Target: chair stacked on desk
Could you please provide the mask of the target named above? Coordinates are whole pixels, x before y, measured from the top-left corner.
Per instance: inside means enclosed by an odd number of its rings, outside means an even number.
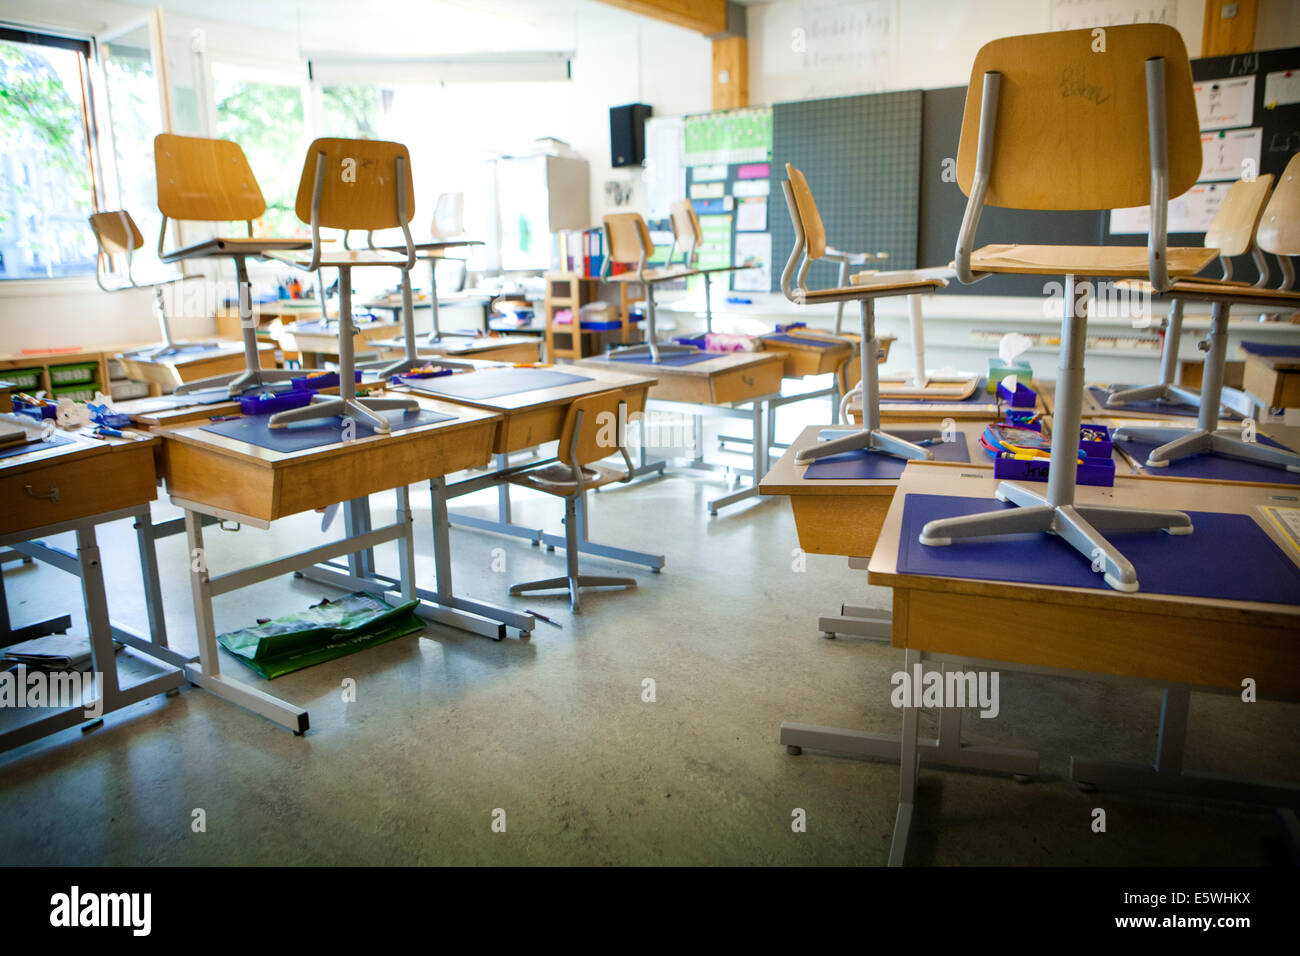
[[[602,278],[615,282],[636,282],[645,290],[646,312],[646,343],[614,349],[610,354],[622,357],[647,356],[657,365],[665,355],[699,352],[694,346],[675,344],[662,344],[658,342],[655,303],[655,286],[664,282],[680,280],[699,273],[689,268],[648,269],[648,264],[655,248],[645,219],[638,213],[621,213],[602,217],[607,253],[602,269]],[[632,271],[610,275],[613,262],[632,267]]]
[[[253,236],[253,222],[265,213],[266,205],[262,192],[241,148],[231,141],[165,134],[156,136],[154,146],[158,204],[162,219],[158,243],[159,259],[166,264],[189,260],[230,258],[234,261],[245,363],[244,372],[191,381],[175,388],[178,394],[226,384],[231,395],[264,389],[292,378],[297,372],[261,368],[247,267],[248,258],[265,258],[270,251],[307,247],[306,239]],[[214,223],[246,222],[247,237],[221,237],[196,243],[168,252],[164,250],[168,220]]]
[[[1168,200],[1195,184],[1203,158],[1189,59],[1178,30],[1160,23],[1110,27],[1096,35],[1088,29],[996,39],[982,47],[973,66],[963,119],[957,167],[958,183],[968,199],[956,247],[955,266],[958,278],[968,285],[993,273],[1064,276],[1062,329],[1047,494],[1008,481],[998,485],[997,498],[1016,505],[1015,509],[931,521],[922,528],[920,543],[939,547],[963,538],[1042,532],[1055,533],[1081,553],[1116,590],[1137,591],[1139,584],[1133,564],[1104,536],[1109,531],[1163,530],[1175,535],[1193,532],[1185,512],[1075,504],[1088,307],[1077,281],[1091,277],[1148,279],[1155,291],[1169,291],[1175,278],[1195,275],[1215,257],[1215,249],[1167,247]],[[974,240],[984,206],[1049,210],[1115,209],[1137,206],[1149,201],[1152,212],[1147,248],[1027,245],[991,245],[975,250]],[[1217,415],[1218,395],[1206,390],[1206,401]]]
[[[679,247],[682,253],[681,267],[693,274],[701,275],[704,282],[706,333],[712,333],[712,313],[711,282],[713,275],[755,268],[749,265],[732,265],[709,267],[702,267],[698,264],[699,250],[703,243],[703,232],[692,202],[688,198],[671,203],[670,218],[674,239],[665,264],[671,271],[673,258]]]
[[[1245,438],[1239,429],[1219,431],[1219,416],[1227,354],[1229,313],[1233,305],[1251,305],[1274,309],[1300,309],[1300,291],[1291,289],[1295,273],[1288,257],[1300,254],[1300,152],[1292,157],[1259,220],[1254,239],[1260,249],[1278,256],[1283,268],[1282,288],[1270,289],[1192,277],[1176,280],[1168,290],[1180,300],[1207,302],[1212,308],[1209,348],[1204,364],[1197,422],[1195,428],[1126,426],[1116,430],[1115,438],[1164,443],[1150,451],[1145,466],[1153,468],[1168,467],[1172,462],[1202,453],[1256,462],[1300,474],[1300,454]],[[1154,287],[1150,284],[1140,284],[1146,291]]]
[[[1255,287],[1266,287],[1269,274],[1267,262],[1255,241],[1255,235],[1273,180],[1272,174],[1264,174],[1252,180],[1240,180],[1232,185],[1210,224],[1205,237],[1205,247],[1217,248],[1224,275],[1220,280],[1200,279],[1196,281],[1227,283],[1232,281],[1232,258],[1250,251],[1260,273]],[[1161,357],[1161,379],[1159,383],[1109,391],[1106,403],[1108,407],[1122,407],[1128,403],[1152,401],[1174,405],[1201,406],[1201,397],[1197,390],[1175,384],[1185,301],[1181,296],[1173,296],[1165,326],[1165,334]]]
[[[797,460],[804,462],[852,451],[874,451],[910,459],[929,459],[934,457],[930,450],[881,430],[879,398],[878,342],[875,329],[874,302],[877,298],[931,292],[947,285],[943,278],[916,272],[879,273],[863,284],[810,291],[804,283],[811,263],[823,257],[827,250],[825,228],[812,193],[802,172],[791,164],[786,164],[788,178],[782,184],[796,240],[782,275],[781,286],[786,297],[797,304],[858,301],[860,311],[860,373],[863,392],[863,427],[857,432],[823,442],[800,453]]]
[[[339,276],[339,397],[316,396],[310,405],[276,413],[270,420],[271,428],[283,428],[293,422],[338,416],[359,420],[380,433],[390,433],[390,422],[377,412],[388,410],[415,411],[419,406],[414,399],[356,397],[350,272],[357,267],[399,268],[405,292],[404,321],[410,331],[410,296],[409,273],[417,258],[409,227],[414,208],[414,194],[408,150],[401,144],[384,141],[321,138],[312,143],[307,152],[295,204],[297,216],[311,227],[310,250],[276,253],[274,258],[313,273],[323,268],[336,268]],[[370,231],[400,227],[405,239],[405,253],[376,249],[324,249],[321,237],[321,228]]]

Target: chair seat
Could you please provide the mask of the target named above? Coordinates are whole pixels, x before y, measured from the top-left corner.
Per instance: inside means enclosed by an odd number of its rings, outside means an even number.
[[[322,252],[319,265],[324,268],[378,266],[399,267],[405,265],[408,257],[403,253],[396,253],[381,249],[348,250],[344,249],[327,249]],[[312,262],[312,251],[308,248],[303,250],[277,252],[269,253],[267,257],[301,268],[309,268]]]
[[[649,269],[644,272],[644,280],[651,283],[676,280],[703,273],[704,270],[692,269],[681,267],[672,267],[664,269]],[[615,283],[635,283],[643,280],[636,272],[627,272],[607,277],[607,281]]]
[[[562,463],[557,462],[550,465],[511,475],[507,480],[511,483],[561,497],[571,497],[576,494],[578,489],[569,466]],[[583,487],[588,490],[626,479],[626,473],[600,464],[591,464],[583,467]]]
[[[927,293],[946,287],[946,281],[939,278],[922,278],[906,273],[879,273],[872,277],[870,281],[850,286],[807,291],[802,294],[805,302],[821,302],[845,300],[856,300],[890,296]],[[901,275],[902,279],[894,279],[893,275]]]
[[[1174,282],[1165,295],[1198,301],[1269,305],[1293,309],[1300,308],[1300,291],[1259,288],[1248,284],[1207,279],[1183,279]],[[1133,281],[1116,284],[1124,288],[1154,294],[1150,281]]]
[[[1148,252],[1145,246],[1072,246],[1001,244],[982,247],[972,254],[971,265],[972,272],[1063,276],[1069,274],[1085,277],[1126,277],[1137,278],[1149,276]],[[1169,247],[1167,251],[1168,270],[1171,276],[1193,276],[1218,257],[1218,249],[1194,247]]]
[[[216,237],[164,253],[160,260],[164,263],[170,263],[192,258],[199,258],[234,255],[238,254],[259,256],[269,252],[310,248],[312,240],[302,238],[247,237]]]

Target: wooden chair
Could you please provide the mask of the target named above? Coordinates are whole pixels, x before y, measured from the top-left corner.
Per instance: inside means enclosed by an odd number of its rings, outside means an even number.
[[[1102,534],[1109,531],[1165,530],[1173,534],[1192,533],[1190,518],[1182,512],[1074,504],[1084,373],[1087,303],[1077,294],[1077,277],[1149,278],[1157,292],[1170,289],[1174,276],[1194,276],[1214,258],[1216,249],[1167,248],[1167,201],[1195,184],[1203,159],[1188,55],[1178,30],[1159,23],[1109,27],[1097,34],[1088,29],[1002,38],[986,44],[975,57],[966,103],[957,162],[958,186],[969,196],[956,246],[955,267],[958,278],[967,284],[994,273],[1064,276],[1063,317],[1047,494],[1017,483],[1001,482],[996,496],[1018,508],[928,522],[919,538],[924,545],[948,545],[958,538],[1037,532],[1055,533],[1075,548],[1118,590],[1135,591],[1140,586],[1133,566]],[[992,245],[976,250],[973,241],[984,205],[1045,210],[1085,210],[1133,207],[1149,202],[1152,212],[1147,247]]]
[[[606,254],[602,269],[602,278],[615,283],[632,282],[640,284],[644,290],[646,299],[646,344],[621,347],[610,351],[614,355],[627,356],[648,355],[654,363],[660,362],[663,355],[679,354],[699,351],[692,346],[673,344],[660,344],[657,339],[654,287],[660,283],[684,278],[698,273],[688,268],[647,269],[647,265],[654,248],[646,222],[639,213],[619,213],[603,217]],[[613,262],[635,266],[635,270],[617,275],[609,274]],[[623,322],[630,322],[630,316],[624,315]]]
[[[706,332],[712,332],[711,281],[713,274],[746,270],[756,267],[748,265],[732,265],[701,268],[698,264],[698,254],[703,241],[702,229],[691,199],[683,199],[670,204],[670,218],[674,239],[666,263],[671,269],[673,256],[679,247],[682,252],[682,268],[703,276],[705,295]]]
[[[299,372],[261,368],[246,260],[250,258],[266,258],[270,251],[305,248],[309,243],[302,239],[254,237],[252,222],[264,214],[266,206],[261,190],[241,148],[231,141],[164,134],[155,137],[154,146],[158,204],[162,219],[157,250],[161,262],[170,263],[199,258],[232,258],[235,264],[245,365],[243,372],[196,380],[175,387],[178,394],[226,384],[232,396],[269,387],[274,382],[287,381]],[[164,248],[168,219],[211,223],[246,222],[247,237],[218,237],[166,252]]]
[[[878,348],[874,316],[874,302],[876,298],[931,292],[947,285],[944,278],[909,272],[879,273],[866,283],[819,290],[808,290],[805,286],[806,274],[812,262],[823,257],[826,251],[826,237],[823,222],[805,178],[800,170],[787,162],[787,179],[782,184],[796,240],[781,277],[782,292],[795,304],[858,301],[860,312],[859,362],[863,396],[862,408],[863,418],[861,431],[815,445],[800,452],[795,460],[805,462],[850,451],[870,450],[909,459],[933,459],[933,453],[918,445],[883,431],[880,426]],[[940,434],[936,429],[932,435],[921,436],[938,438]]]
[[[165,307],[163,287],[184,279],[180,276],[142,285],[136,282],[132,268],[134,252],[144,246],[144,239],[132,217],[124,210],[93,213],[88,219],[97,244],[96,283],[104,292],[119,292],[127,289],[152,287],[154,291],[154,313],[163,340],[161,345],[140,350],[134,354],[147,359],[153,359],[175,354],[183,347],[198,349],[216,347],[214,343],[175,342]],[[114,257],[125,257],[124,270],[115,284],[107,282],[114,273],[112,264]]]
[[[1266,286],[1269,273],[1266,259],[1255,241],[1255,233],[1274,178],[1266,173],[1253,180],[1240,180],[1232,185],[1210,224],[1204,240],[1206,247],[1218,248],[1224,283],[1232,280],[1232,257],[1251,252],[1259,272],[1256,288]],[[1200,392],[1173,383],[1177,375],[1179,349],[1185,299],[1173,297],[1165,324],[1165,336],[1161,358],[1161,382],[1155,384],[1110,391],[1107,397],[1107,406],[1122,406],[1130,402],[1153,401],[1181,405],[1200,406]]]
[[[1125,426],[1117,429],[1114,438],[1163,443],[1151,451],[1145,465],[1152,468],[1166,467],[1172,462],[1201,453],[1244,460],[1300,472],[1300,454],[1244,439],[1240,429],[1219,430],[1219,414],[1227,352],[1229,315],[1232,305],[1262,306],[1274,310],[1300,309],[1300,293],[1291,289],[1295,273],[1289,257],[1300,254],[1300,152],[1292,156],[1258,222],[1254,239],[1259,249],[1277,255],[1282,265],[1283,281],[1280,290],[1197,278],[1177,279],[1168,291],[1180,300],[1210,302],[1212,307],[1209,347],[1204,363],[1198,416],[1195,428]]]
[[[306,154],[295,205],[299,219],[311,225],[310,250],[276,253],[273,258],[312,272],[335,267],[339,276],[339,362],[340,392],[338,397],[316,396],[313,404],[273,414],[268,425],[281,429],[292,422],[337,416],[358,419],[382,434],[390,431],[389,421],[377,412],[398,409],[413,411],[419,409],[415,399],[379,398],[359,399],[356,394],[351,297],[351,270],[358,267],[398,268],[402,273],[404,291],[404,321],[411,327],[409,273],[417,258],[408,223],[415,208],[408,150],[402,144],[385,141],[321,138],[312,143]],[[322,248],[321,228],[370,231],[400,227],[405,239],[405,253],[376,249]]]
[[[565,520],[566,576],[516,584],[509,589],[511,594],[568,588],[572,611],[579,612],[579,590],[585,587],[637,587],[634,578],[581,575],[579,567],[580,530],[585,530],[585,491],[614,482],[629,482],[635,474],[630,457],[621,440],[621,430],[626,419],[627,400],[622,390],[611,390],[579,398],[569,406],[559,442],[558,462],[510,475],[508,482],[564,498],[566,503]],[[622,456],[626,469],[623,474],[597,463],[617,451]]]
[[[463,220],[463,193],[442,193],[437,201],[431,225],[432,242],[414,244],[417,258],[428,261],[430,268],[430,283],[431,331],[418,343],[415,334],[413,300],[409,270],[404,270],[401,283],[403,302],[403,332],[399,340],[403,343],[404,355],[401,360],[377,363],[381,377],[390,377],[428,363],[417,354],[419,345],[437,345],[442,341],[437,284],[437,264],[446,258],[446,251],[453,248],[483,245],[482,241],[465,239]],[[405,247],[383,247],[388,251],[405,252]],[[372,233],[368,238],[368,248],[375,249]]]

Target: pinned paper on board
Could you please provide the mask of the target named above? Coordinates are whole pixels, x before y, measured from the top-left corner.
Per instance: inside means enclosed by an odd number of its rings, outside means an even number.
[[[740,232],[762,232],[767,230],[767,203],[765,199],[748,199],[741,201],[738,205],[736,221],[736,229]]]
[[[738,198],[767,197],[770,192],[770,179],[754,179],[752,180],[739,180],[734,183],[732,189],[734,195]]]
[[[1255,91],[1255,76],[1249,76],[1208,80],[1196,83],[1193,88],[1199,116],[1199,125],[1202,130],[1214,130],[1248,126],[1252,123]]]
[[[1168,209],[1167,232],[1172,233],[1205,233],[1230,188],[1230,183],[1198,183],[1181,196],[1169,201]],[[1150,227],[1150,206],[1143,206],[1114,210],[1110,215],[1110,234],[1146,234]]]
[[[725,183],[720,182],[693,182],[690,188],[690,198],[694,200],[721,199],[725,194]]]
[[[1294,70],[1285,70],[1267,74],[1265,78],[1265,87],[1263,100],[1265,108],[1270,109],[1283,105],[1300,102],[1300,71]]]
[[[732,283],[734,290],[767,292],[771,287],[771,260],[772,238],[769,233],[738,233],[735,242],[735,265],[752,265],[757,267],[734,273]]]
[[[1204,181],[1240,179],[1244,176],[1257,174],[1260,167],[1263,139],[1263,127],[1202,133],[1203,164],[1199,180]]]

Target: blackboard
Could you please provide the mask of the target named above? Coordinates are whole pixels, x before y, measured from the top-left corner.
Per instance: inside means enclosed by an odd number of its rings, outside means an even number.
[[[845,252],[889,252],[889,259],[880,268],[905,269],[915,268],[920,204],[917,171],[921,150],[922,94],[914,90],[776,104],[773,108],[772,190],[769,199],[769,228],[772,234],[773,290],[779,289],[779,277],[794,244],[794,234],[780,182],[786,179],[785,163],[790,162],[804,172],[825,225],[828,245]],[[838,285],[838,264],[821,261],[812,267],[807,278],[809,289]]]

